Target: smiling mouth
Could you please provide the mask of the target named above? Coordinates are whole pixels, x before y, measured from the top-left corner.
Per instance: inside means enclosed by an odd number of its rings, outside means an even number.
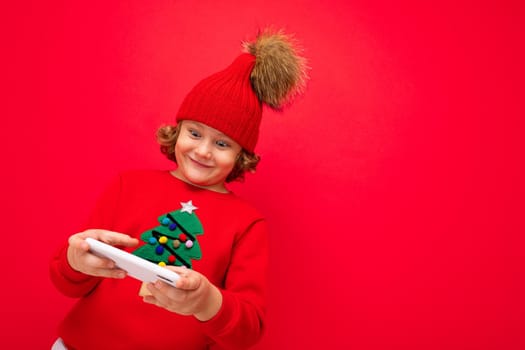
[[[211,168],[213,167],[212,165],[208,165],[200,162],[190,157],[189,158],[190,160],[193,164],[198,166],[199,167],[205,168],[209,169],[207,168]]]

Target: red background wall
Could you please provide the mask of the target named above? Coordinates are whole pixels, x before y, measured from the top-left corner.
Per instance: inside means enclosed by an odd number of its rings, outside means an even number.
[[[183,97],[198,80],[228,64],[238,51],[240,41],[269,23],[296,33],[304,46],[312,68],[308,93],[284,114],[265,113],[258,150],[263,159],[259,172],[234,190],[253,201],[267,216],[272,229],[272,268],[268,331],[258,349],[320,348],[390,349],[525,349],[524,208],[523,5],[517,1],[460,2],[446,1],[425,5],[417,1],[227,1],[36,2],[9,6],[3,12],[2,220],[2,343],[43,350],[53,342],[55,328],[73,302],[54,291],[47,276],[47,262],[55,246],[78,228],[108,180],[120,170],[135,168],[169,168],[171,164],[160,155],[153,136],[158,125],[171,121]]]

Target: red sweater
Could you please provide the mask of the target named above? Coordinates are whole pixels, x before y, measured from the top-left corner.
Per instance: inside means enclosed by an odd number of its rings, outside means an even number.
[[[119,279],[103,279],[86,275],[71,269],[66,257],[67,245],[63,246],[53,258],[50,267],[51,278],[56,287],[66,295],[80,298],[61,324],[58,334],[71,349],[88,349],[245,349],[259,340],[263,330],[265,306],[267,262],[268,249],[266,223],[258,212],[233,194],[223,194],[194,187],[179,180],[166,171],[133,171],[119,176],[102,195],[86,227],[106,229],[124,233],[140,239],[141,233],[158,225],[158,216],[181,208],[180,202],[192,201],[197,208],[195,212],[202,224],[204,231],[198,238],[202,253],[202,259],[193,261],[193,269],[203,274],[221,290],[223,298],[222,307],[216,316],[207,322],[200,322],[192,316],[182,316],[143,302],[138,294],[141,282],[131,278]]]

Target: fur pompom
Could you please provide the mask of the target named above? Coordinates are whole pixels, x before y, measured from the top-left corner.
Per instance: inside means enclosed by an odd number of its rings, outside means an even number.
[[[290,103],[296,96],[304,91],[308,77],[306,59],[298,54],[299,49],[294,39],[290,36],[283,33],[283,31],[274,31],[269,28],[260,32],[254,42],[243,42],[244,51],[256,56],[256,62],[251,74],[251,80],[254,90],[261,101],[274,109],[280,109]]]

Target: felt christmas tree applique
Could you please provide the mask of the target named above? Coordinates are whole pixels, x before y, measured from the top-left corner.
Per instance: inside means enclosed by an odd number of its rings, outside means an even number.
[[[132,252],[133,254],[162,266],[170,265],[181,266],[192,268],[192,260],[198,260],[202,256],[200,247],[197,236],[203,234],[203,229],[200,220],[193,211],[197,209],[191,201],[185,202],[181,202],[182,208],[178,210],[162,215],[158,219],[160,225],[142,233],[140,239],[146,243]]]

